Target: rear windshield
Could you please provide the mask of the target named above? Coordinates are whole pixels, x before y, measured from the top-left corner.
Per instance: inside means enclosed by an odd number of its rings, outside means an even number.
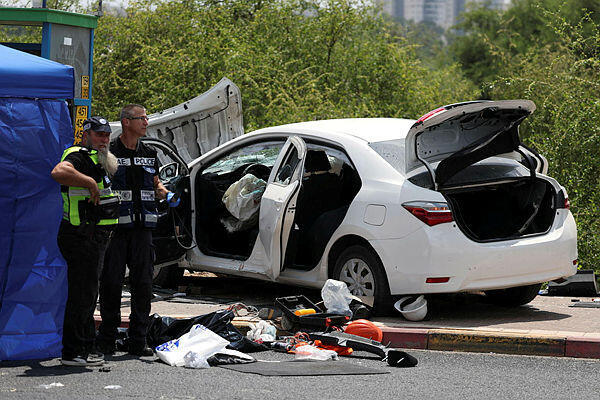
[[[396,139],[394,140],[370,143],[369,146],[375,151],[388,163],[401,174],[405,175],[405,139]]]

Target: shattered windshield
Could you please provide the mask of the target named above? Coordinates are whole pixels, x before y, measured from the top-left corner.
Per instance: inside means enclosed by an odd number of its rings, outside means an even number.
[[[220,173],[233,171],[238,167],[244,165],[257,163],[269,167],[273,166],[283,145],[283,141],[270,141],[249,145],[238,149],[217,161],[205,169],[203,173]]]

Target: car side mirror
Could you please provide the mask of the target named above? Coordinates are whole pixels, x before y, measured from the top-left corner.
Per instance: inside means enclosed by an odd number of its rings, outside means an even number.
[[[178,176],[179,169],[179,165],[177,162],[173,162],[162,166],[159,170],[159,179],[162,181],[167,181],[177,176]]]

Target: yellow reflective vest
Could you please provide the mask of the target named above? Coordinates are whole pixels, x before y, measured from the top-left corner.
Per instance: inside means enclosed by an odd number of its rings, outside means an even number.
[[[102,176],[97,183],[100,194],[100,200],[98,205],[94,206],[89,202],[90,192],[87,188],[67,186],[62,186],[61,191],[63,202],[63,218],[75,226],[79,226],[83,223],[87,224],[94,223],[99,226],[116,225],[118,221],[119,199],[112,191],[109,184],[105,189],[104,181],[110,182]],[[73,146],[66,149],[61,158],[61,163],[70,154],[84,149],[79,146]],[[95,165],[98,165],[98,156],[96,150],[88,150],[84,152],[88,155]],[[91,207],[95,207],[93,210],[96,211],[92,217]]]

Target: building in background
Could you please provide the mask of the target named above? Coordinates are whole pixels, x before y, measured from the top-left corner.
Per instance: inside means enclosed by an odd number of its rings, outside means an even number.
[[[482,3],[486,0],[379,0],[384,12],[397,19],[401,19],[416,22],[431,22],[445,29],[449,28],[457,22],[459,14],[465,10],[465,3],[469,2]],[[506,9],[510,4],[510,0],[491,0],[491,7]]]

